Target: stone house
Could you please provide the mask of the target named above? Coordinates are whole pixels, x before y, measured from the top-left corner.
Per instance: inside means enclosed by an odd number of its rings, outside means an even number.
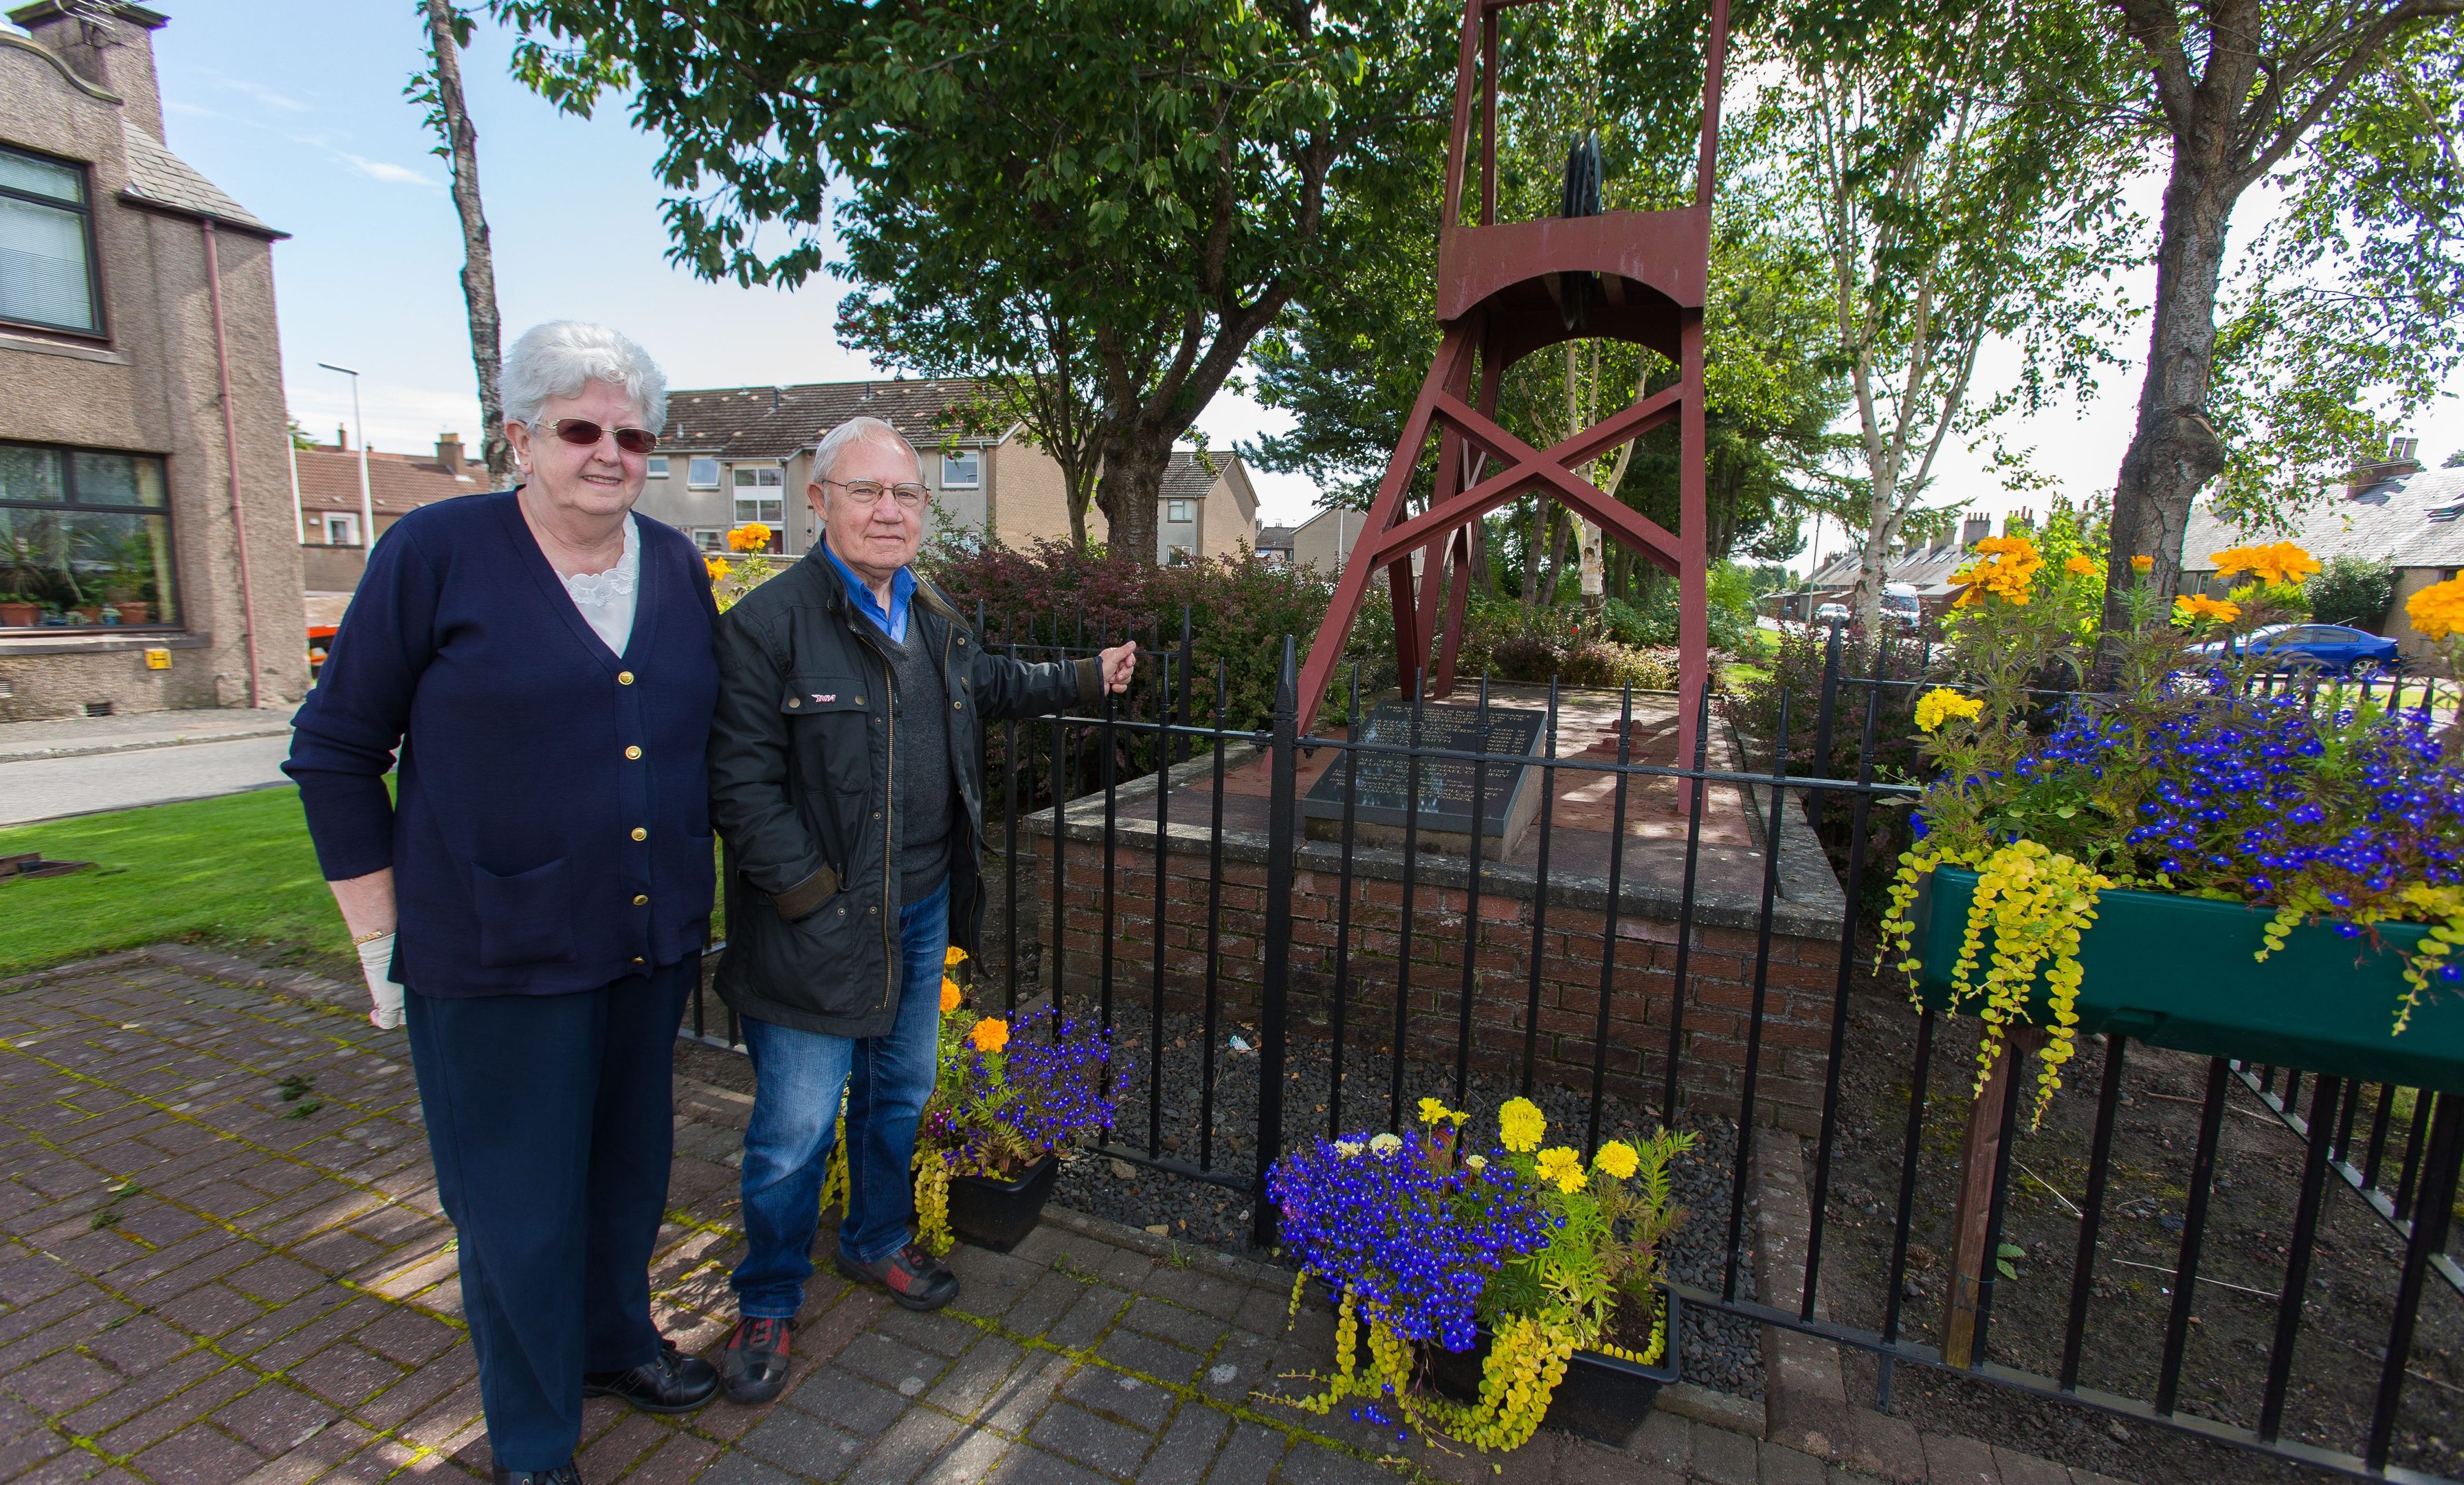
[[[13,10],[0,33],[0,720],[186,707],[290,705],[308,681],[271,252],[282,233],[260,222],[169,151],[165,141],[150,35],[166,18],[137,5],[44,0]]]
[[[2405,438],[2394,441],[2386,457],[2351,471],[2342,494],[2300,514],[2290,539],[2321,561],[2345,556],[2385,564],[2394,570],[2394,597],[2378,632],[2398,639],[2400,655],[2416,659],[2431,654],[2432,642],[2410,627],[2405,606],[2412,594],[2464,572],[2464,466],[2426,471],[2416,457],[2417,440]],[[2243,577],[2219,581],[2211,556],[2231,546],[2287,539],[2281,533],[2239,529],[2221,521],[2204,502],[2193,506],[2184,540],[2184,590],[2221,595]]]
[[[638,513],[674,524],[706,551],[724,552],[733,530],[757,521],[772,529],[774,550],[801,556],[817,541],[816,524],[804,496],[820,436],[859,414],[879,417],[896,427],[923,454],[924,477],[935,493],[928,539],[989,535],[1013,547],[1069,536],[1065,486],[1058,465],[1013,426],[993,432],[972,426],[962,413],[979,386],[969,379],[913,379],[674,391]],[[1217,455],[1209,471],[1192,451],[1178,451],[1159,492],[1157,559],[1218,557],[1253,549],[1257,535],[1256,495],[1237,455]],[[1089,511],[1089,539],[1101,541],[1107,525],[1100,511]]]

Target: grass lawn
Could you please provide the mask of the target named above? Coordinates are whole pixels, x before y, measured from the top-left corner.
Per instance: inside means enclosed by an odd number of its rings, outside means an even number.
[[[0,855],[38,852],[47,857],[96,862],[89,873],[0,885],[0,977],[168,939],[201,940],[246,950],[253,959],[356,980],[359,974],[346,931],[319,871],[296,789],[286,787],[0,830]]]

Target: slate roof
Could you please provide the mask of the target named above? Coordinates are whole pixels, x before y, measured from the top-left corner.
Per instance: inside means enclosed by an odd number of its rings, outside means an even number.
[[[489,491],[491,486],[484,462],[467,460],[460,471],[450,470],[433,453],[405,454],[371,450],[369,455],[369,485],[375,512],[382,521],[440,499]],[[307,512],[360,511],[358,451],[319,445],[295,451],[301,506]]]
[[[888,380],[671,391],[661,445],[670,452],[708,453],[728,459],[784,459],[815,443],[826,431],[858,414],[883,418],[921,448],[951,440],[978,446],[999,442],[999,436],[961,435],[950,410],[972,397],[979,384],[971,378]]]
[[[1176,449],[1158,485],[1158,498],[1164,499],[1202,499],[1208,498],[1219,480],[1229,477],[1240,462],[1238,454],[1222,453],[1209,454],[1214,466],[1212,471],[1199,461],[1195,451]]]
[[[2464,567],[2464,467],[2422,471],[2379,482],[2314,509],[2299,521],[2291,539],[2318,558],[2348,556],[2386,563],[2395,567]],[[2193,506],[2186,530],[2183,551],[2185,570],[2212,571],[2211,553],[2234,545],[2285,539],[2279,533],[2242,530],[2226,524],[2204,503]]]
[[[1950,574],[1974,560],[1974,554],[1962,544],[1956,533],[1946,534],[1936,544],[1913,548],[1893,556],[1886,565],[1885,582],[1912,584],[1922,599],[1946,597],[1954,591],[1948,581]],[[1859,576],[1862,559],[1860,550],[1853,545],[1833,556],[1801,586],[1814,589],[1853,587]]]
[[[130,180],[122,194],[124,198],[191,215],[209,217],[221,223],[278,239],[289,235],[266,225],[141,128],[122,123]]]
[[[1289,551],[1293,547],[1297,527],[1277,525],[1261,526],[1257,540],[1256,549],[1262,552],[1272,550]]]

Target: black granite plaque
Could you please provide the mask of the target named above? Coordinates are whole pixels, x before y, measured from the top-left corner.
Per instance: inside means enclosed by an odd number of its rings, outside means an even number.
[[[1359,738],[1364,746],[1349,755],[1356,766],[1355,819],[1373,837],[1399,841],[1399,831],[1417,812],[1421,844],[1440,850],[1467,848],[1474,824],[1505,853],[1515,849],[1538,808],[1538,769],[1491,758],[1485,765],[1477,809],[1474,803],[1475,763],[1468,759],[1420,756],[1415,782],[1414,760],[1402,750],[1417,741],[1419,748],[1529,758],[1538,755],[1547,714],[1528,708],[1487,707],[1451,703],[1423,705],[1416,736],[1413,707],[1400,701],[1378,702],[1362,720]],[[1302,809],[1313,837],[1328,833],[1320,822],[1340,821],[1344,810],[1346,757],[1338,753],[1304,797]]]

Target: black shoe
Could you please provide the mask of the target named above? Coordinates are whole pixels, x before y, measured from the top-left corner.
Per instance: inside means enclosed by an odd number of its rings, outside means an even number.
[[[510,1471],[498,1465],[493,1469],[493,1485],[583,1485],[577,1464],[570,1460],[556,1469],[548,1471]]]
[[[842,1252],[835,1260],[838,1271],[852,1281],[876,1284],[888,1289],[898,1305],[913,1311],[934,1311],[949,1303],[960,1291],[957,1277],[917,1244],[912,1242],[888,1256],[869,1264],[858,1265]]]
[[[682,1355],[671,1341],[662,1340],[660,1349],[651,1361],[623,1372],[585,1373],[583,1396],[615,1396],[647,1412],[676,1413],[693,1410],[709,1403],[718,1390],[717,1371],[707,1362]],[[551,1482],[542,1475],[539,1485],[569,1485],[561,1478]]]
[[[760,1318],[740,1318],[719,1356],[719,1369],[725,1393],[732,1403],[748,1406],[763,1404],[775,1398],[784,1386],[789,1373],[794,1320]]]

